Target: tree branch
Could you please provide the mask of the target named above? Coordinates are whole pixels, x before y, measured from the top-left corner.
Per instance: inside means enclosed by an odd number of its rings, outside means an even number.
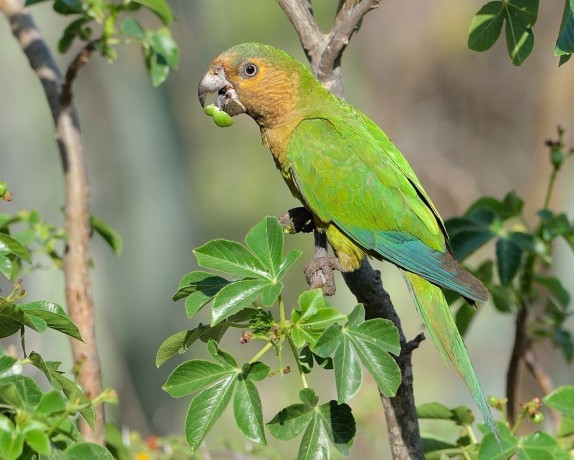
[[[350,290],[365,307],[367,318],[386,318],[392,320],[399,332],[401,347],[401,354],[396,360],[402,372],[402,382],[394,399],[381,396],[385,412],[392,455],[395,460],[424,459],[414,399],[411,354],[424,337],[420,336],[407,344],[400,321],[389,296],[383,287],[379,272],[373,269],[365,259],[360,268],[353,273],[343,273],[344,279]],[[351,37],[364,15],[378,6],[381,0],[340,0],[334,26],[326,36],[319,29],[312,15],[309,2],[305,0],[277,0],[296,29],[312,68],[319,81],[334,94],[342,98],[344,95],[341,68],[341,57]],[[326,242],[315,236],[316,253],[326,254]]]
[[[515,335],[513,347],[507,373],[506,385],[507,409],[507,417],[511,426],[515,423],[516,419],[517,398],[519,366],[525,350],[527,346],[526,323],[528,315],[528,308],[525,303],[522,303],[516,319],[515,328]]]
[[[28,9],[24,7],[24,0],[0,0],[0,8],[9,20],[13,33],[41,82],[50,108],[56,129],[56,137],[64,171],[65,193],[65,226],[67,238],[67,245],[63,263],[68,311],[73,321],[78,327],[84,342],[72,339],[71,343],[74,361],[79,368],[78,379],[89,397],[93,398],[101,392],[101,373],[96,344],[94,308],[89,270],[89,244],[90,236],[89,213],[89,191],[86,161],[77,113],[72,103],[71,87],[78,70],[86,63],[93,50],[93,44],[88,44],[70,65],[64,80]],[[94,432],[82,419],[80,429],[87,439],[94,442],[104,443],[104,417],[103,408],[100,404],[96,409],[96,419]]]

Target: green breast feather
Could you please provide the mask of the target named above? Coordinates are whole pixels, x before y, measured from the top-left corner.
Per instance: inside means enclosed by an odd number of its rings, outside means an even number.
[[[450,288],[470,298],[476,298],[476,293],[467,284],[458,279],[459,265],[452,265],[440,218],[406,160],[383,132],[364,115],[343,103],[341,115],[324,115],[303,120],[295,130],[288,144],[287,157],[293,181],[307,205],[322,222],[334,224],[353,241],[372,255],[385,259],[408,271],[418,274],[436,284]]]

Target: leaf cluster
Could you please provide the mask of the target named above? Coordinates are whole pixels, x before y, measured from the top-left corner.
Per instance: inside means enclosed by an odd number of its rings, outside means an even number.
[[[301,435],[298,458],[329,458],[330,446],[347,456],[355,437],[355,422],[351,409],[346,402],[356,394],[362,382],[362,366],[370,372],[384,394],[390,396],[395,395],[401,379],[400,371],[392,356],[400,353],[398,333],[391,321],[379,319],[365,321],[363,305],[357,305],[349,315],[340,312],[324,299],[321,290],[306,291],[299,297],[297,305],[289,310],[285,305],[281,294],[283,289],[282,278],[300,255],[300,251],[292,251],[283,256],[284,236],[279,220],[268,216],[248,231],[244,244],[227,240],[213,240],[193,251],[200,266],[229,275],[224,277],[205,271],[194,271],[182,278],[173,300],[185,299],[185,309],[190,319],[206,305],[211,304],[211,323],[176,333],[164,341],[157,353],[156,362],[158,366],[176,354],[185,352],[197,340],[204,341],[213,360],[192,359],[177,366],[163,387],[174,398],[195,394],[188,408],[185,430],[186,438],[193,451],[198,448],[224,410],[232,401],[236,424],[247,438],[262,445],[266,445],[266,429],[276,439],[289,440]],[[285,349],[289,351],[296,365],[303,387],[299,394],[300,401],[279,410],[269,422],[264,423],[262,405],[257,386],[263,381],[278,374],[284,377],[292,371],[282,363]],[[309,387],[306,377],[316,366],[334,371],[338,399],[320,403],[319,391]],[[240,344],[261,344],[254,357],[241,365],[234,356],[220,348],[219,341],[230,328],[240,328]],[[270,349],[275,352],[277,367],[273,369],[261,360]]]
[[[524,306],[532,314],[529,329],[531,340],[547,339],[561,349],[566,360],[570,363],[574,356],[574,346],[570,332],[565,327],[565,322],[572,313],[570,309],[570,296],[563,284],[557,277],[547,274],[547,270],[552,262],[552,248],[557,239],[561,239],[574,251],[574,222],[563,212],[558,213],[549,209],[549,202],[558,172],[564,163],[573,153],[566,150],[561,139],[562,133],[559,129],[559,140],[548,142],[550,163],[553,167],[543,207],[536,213],[535,225],[529,224],[524,212],[524,200],[512,191],[501,200],[490,197],[481,198],[471,205],[463,216],[450,219],[445,222],[454,254],[460,262],[487,244],[495,245],[493,257],[487,257],[473,273],[483,281],[490,292],[494,307],[503,314],[514,314]],[[466,332],[476,311],[461,301],[460,296],[452,292],[445,292],[449,303],[458,305],[456,316],[457,325],[462,334]]]
[[[67,52],[76,40],[92,44],[99,53],[110,61],[114,61],[117,57],[116,44],[138,44],[141,48],[148,73],[154,86],[158,86],[164,82],[168,75],[171,68],[177,68],[179,60],[179,51],[168,26],[173,19],[172,13],[165,0],[126,0],[122,1],[106,0],[27,0],[27,6],[46,1],[52,1],[54,11],[61,15],[75,17],[65,29],[58,43],[58,50],[62,53]],[[142,8],[150,11],[156,15],[163,25],[156,30],[146,29],[134,15]],[[120,22],[120,16],[130,15]]]
[[[455,441],[423,433],[422,439],[426,458],[431,460],[452,457],[476,458],[480,460],[502,460],[510,458],[544,458],[560,460],[567,460],[571,458],[569,454],[574,448],[574,386],[564,386],[557,389],[541,400],[537,398],[523,405],[517,422],[511,427],[505,419],[504,412],[506,401],[490,397],[490,405],[500,411],[503,422],[496,422],[500,438],[500,444],[492,433],[484,424],[478,425],[484,436],[479,443],[472,427],[476,419],[469,408],[461,406],[450,409],[439,403],[428,403],[417,407],[417,418],[453,423],[460,428],[460,434]],[[517,433],[521,425],[528,419],[532,425],[538,425],[544,420],[543,411],[544,406],[559,412],[562,418],[555,437],[540,431],[520,436]]]
[[[505,27],[505,36],[508,53],[514,65],[520,65],[528,58],[534,46],[534,34],[532,29],[536,22],[538,14],[539,0],[494,0],[483,5],[473,18],[469,29],[468,45],[471,50],[481,52],[490,49],[500,37],[503,26]],[[574,49],[574,0],[565,0],[563,17],[556,43],[554,53],[560,58],[559,66],[569,60]]]

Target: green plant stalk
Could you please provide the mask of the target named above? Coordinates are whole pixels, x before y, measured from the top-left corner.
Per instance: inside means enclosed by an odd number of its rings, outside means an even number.
[[[295,361],[297,365],[298,369],[302,382],[304,388],[308,388],[308,385],[306,379],[305,374],[301,365],[298,354],[298,351],[291,337],[289,335],[288,340],[289,344],[294,356]]]
[[[273,346],[273,342],[269,341],[255,356],[248,361],[249,365],[257,361]]]

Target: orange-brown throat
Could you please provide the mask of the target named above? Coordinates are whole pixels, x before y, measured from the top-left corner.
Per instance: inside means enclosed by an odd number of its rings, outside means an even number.
[[[238,66],[232,56],[224,53],[213,62],[212,66],[223,65],[228,82],[234,87],[239,99],[246,108],[246,113],[256,121],[262,129],[272,129],[284,124],[288,124],[297,118],[298,88],[299,81],[296,73],[291,74],[283,70],[275,68],[262,59],[256,58],[249,60],[258,66],[258,74],[248,80],[239,75]]]

